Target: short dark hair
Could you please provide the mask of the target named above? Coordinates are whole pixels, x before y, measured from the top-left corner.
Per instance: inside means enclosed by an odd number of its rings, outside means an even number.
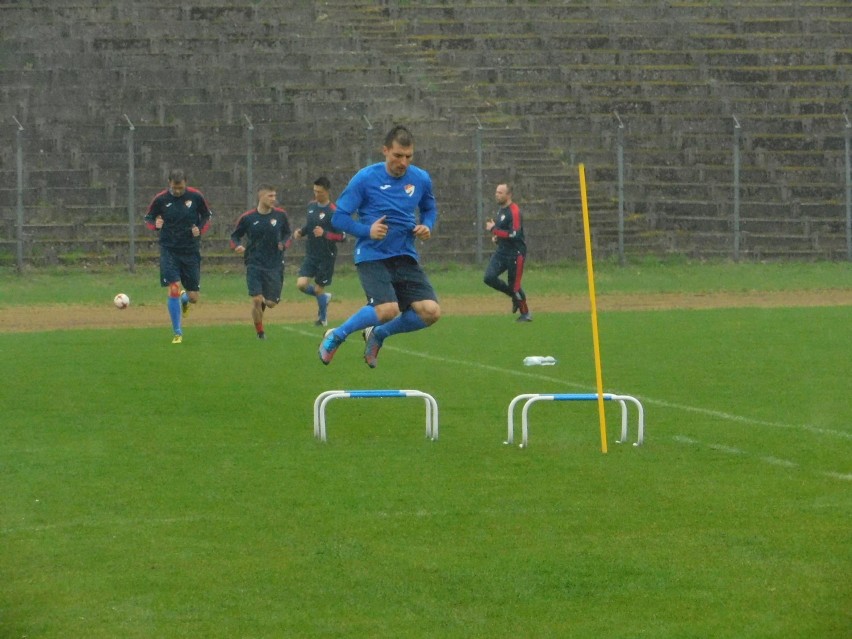
[[[171,183],[176,183],[185,182],[187,178],[185,173],[183,169],[172,169],[168,176],[168,181]]]
[[[384,145],[386,147],[391,147],[395,141],[402,147],[411,147],[414,143],[413,135],[408,128],[402,125],[396,125],[388,132],[385,138]]]
[[[330,179],[325,176],[320,176],[312,183],[316,186],[321,187],[326,190],[330,190],[331,186]]]

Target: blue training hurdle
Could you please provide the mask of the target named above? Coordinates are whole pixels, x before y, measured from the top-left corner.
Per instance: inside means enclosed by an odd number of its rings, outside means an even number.
[[[335,399],[358,398],[393,398],[417,397],[425,399],[425,408],[426,414],[425,425],[426,438],[434,441],[438,439],[438,408],[436,400],[429,394],[421,391],[408,389],[398,390],[331,390],[320,393],[314,401],[314,436],[324,442],[327,441],[326,426],[326,408],[329,402]]]
[[[529,424],[528,415],[531,405],[540,401],[597,401],[598,393],[575,393],[549,394],[531,393],[518,395],[510,402],[508,410],[508,431],[506,444],[512,444],[514,440],[514,414],[515,406],[520,402],[526,399],[522,409],[522,442],[519,447],[525,448],[528,444],[528,428]],[[627,395],[604,393],[602,396],[605,401],[618,401],[621,407],[621,436],[617,443],[623,443],[627,441],[628,433],[628,414],[626,402],[632,402],[638,409],[638,434],[634,447],[642,444],[644,440],[644,410],[640,401],[634,397]]]

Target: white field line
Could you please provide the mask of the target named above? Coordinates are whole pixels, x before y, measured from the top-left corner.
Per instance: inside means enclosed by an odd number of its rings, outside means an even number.
[[[699,440],[689,437],[680,435],[676,435],[672,439],[678,443],[694,446],[706,446],[710,449],[735,455],[747,455],[748,453],[740,449],[720,444],[705,444]],[[778,466],[786,468],[799,468],[801,465],[796,462],[771,456],[758,456],[759,460],[770,465]],[[848,473],[841,473],[830,471],[816,471],[819,475],[833,479],[843,481],[852,481],[852,474]]]
[[[641,400],[644,405],[654,405],[662,408],[698,414],[726,421],[775,429],[787,429],[798,430],[818,435],[852,440],[852,433],[838,430],[821,428],[805,424],[792,424],[751,418],[721,411],[691,406],[650,398],[643,396]],[[382,348],[427,360],[472,368],[555,383],[584,392],[596,392],[587,385],[536,372],[503,368],[472,361],[444,357],[400,348],[390,345]],[[760,460],[768,464],[785,467],[799,467],[796,462],[763,455]],[[706,444],[711,448],[724,452],[741,455],[746,453],[742,450],[721,444]],[[845,481],[852,481],[852,474],[840,473],[827,471],[819,473],[824,476]],[[284,330],[316,339],[317,334],[285,325]],[[701,444],[697,440],[677,435],[674,440],[682,443]],[[626,393],[624,389],[609,392]]]

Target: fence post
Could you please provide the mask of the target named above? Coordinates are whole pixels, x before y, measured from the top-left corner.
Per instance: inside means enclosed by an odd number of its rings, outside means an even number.
[[[129,245],[128,268],[131,273],[135,273],[135,254],[136,250],[135,243],[135,153],[134,134],[135,128],[128,116],[124,113],[124,117],[129,125],[128,136],[128,196],[127,205],[129,230]]]
[[[248,116],[244,113],[244,117],[247,123],[246,138],[246,173],[247,177],[246,184],[246,202],[247,210],[251,208],[256,201],[253,195],[254,183],[253,174],[253,132],[254,128],[252,123]]]
[[[484,215],[483,210],[484,206],[483,201],[483,178],[482,155],[482,124],[478,118],[474,116],[477,122],[477,127],[475,131],[475,141],[477,170],[476,209],[477,213],[476,220],[476,263],[481,264],[483,260],[483,243]]]
[[[23,134],[24,128],[14,115],[13,117],[18,127],[16,134],[16,156],[17,178],[16,228],[17,236],[16,266],[19,274],[23,273],[23,222],[24,218],[23,201]]]
[[[741,126],[735,115],[733,115],[734,125],[733,159],[734,163],[733,188],[734,189],[733,212],[733,257],[734,261],[739,261],[740,255],[740,242],[741,238],[740,219],[740,152]]]
[[[365,156],[366,162],[361,164],[366,165],[372,164],[372,133],[373,127],[366,115],[361,115],[366,123],[365,136],[365,143],[366,151]]]
[[[618,120],[617,137],[617,150],[618,184],[618,247],[619,265],[624,266],[626,262],[624,251],[624,149],[624,125],[618,113],[614,111],[615,116]]]
[[[850,147],[852,147],[852,122],[850,122],[848,115],[844,112],[844,117],[846,121],[845,128],[845,174],[846,196],[846,232],[847,254],[847,260],[852,261],[852,157],[850,157]]]

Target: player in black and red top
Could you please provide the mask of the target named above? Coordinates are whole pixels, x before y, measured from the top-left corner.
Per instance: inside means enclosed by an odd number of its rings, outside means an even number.
[[[513,202],[511,185],[504,183],[496,185],[495,198],[499,208],[495,219],[489,219],[484,226],[490,232],[497,247],[491,258],[484,275],[484,283],[512,298],[512,313],[520,311],[518,322],[532,322],[532,315],[528,308],[526,296],[521,286],[526,256],[526,246],[520,208]],[[508,272],[508,281],[503,281],[499,277],[503,272]]]
[[[336,207],[330,199],[330,182],[327,177],[322,176],[315,180],[313,186],[314,199],[308,205],[306,221],[303,227],[296,229],[294,236],[297,240],[305,236],[307,240],[306,252],[298,273],[297,288],[304,293],[316,298],[318,306],[318,315],[315,325],[326,326],[328,305],[332,295],[324,290],[332,283],[337,253],[337,243],[344,241],[347,235],[332,226],[331,220]]]
[[[244,255],[248,293],[252,300],[252,319],[259,339],[266,339],[263,323],[263,315],[266,308],[272,308],[280,302],[283,285],[283,262],[284,252],[289,245],[291,231],[288,218],[285,210],[275,206],[277,194],[275,187],[268,185],[261,185],[258,189],[258,203],[257,207],[244,213],[239,217],[234,231],[230,237],[230,244],[236,253]],[[241,242],[245,236],[246,243]]]
[[[160,285],[168,288],[168,308],[174,335],[172,344],[182,343],[182,316],[187,314],[191,305],[199,300],[201,255],[200,250],[200,236],[209,229],[212,213],[203,195],[196,189],[187,186],[185,172],[175,168],[168,176],[169,188],[157,194],[150,204],[144,219],[147,228],[158,231],[160,250]]]

